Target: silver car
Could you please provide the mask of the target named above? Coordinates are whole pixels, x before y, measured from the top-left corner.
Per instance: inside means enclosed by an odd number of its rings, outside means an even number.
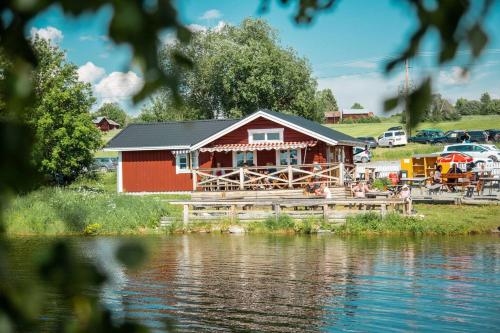
[[[364,147],[353,147],[353,158],[355,163],[359,163],[359,162],[363,163],[367,163],[371,161],[372,155],[370,151],[365,149]]]

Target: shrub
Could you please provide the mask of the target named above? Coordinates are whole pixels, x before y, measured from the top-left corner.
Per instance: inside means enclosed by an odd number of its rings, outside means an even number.
[[[274,217],[270,217],[265,220],[264,223],[265,227],[269,230],[286,230],[293,229],[294,227],[294,222],[292,218],[290,216],[286,215],[280,215],[278,218]]]
[[[373,183],[373,187],[379,190],[384,190],[388,187],[387,186],[391,184],[391,181],[387,178],[377,178]]]
[[[99,224],[97,223],[94,223],[87,225],[84,230],[84,234],[87,235],[95,235],[99,234],[99,233],[102,228],[103,227]]]

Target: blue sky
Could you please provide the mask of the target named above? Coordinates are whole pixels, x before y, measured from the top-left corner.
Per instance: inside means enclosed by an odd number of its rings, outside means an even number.
[[[348,108],[356,101],[380,114],[383,99],[397,91],[403,80],[403,67],[390,76],[386,76],[383,71],[384,64],[401,50],[407,37],[415,27],[415,19],[412,11],[404,2],[387,0],[367,1],[361,0],[339,1],[330,11],[319,15],[311,25],[298,26],[293,22],[294,8],[280,5],[275,0],[267,13],[258,13],[260,1],[198,0],[179,0],[177,6],[181,16],[181,21],[193,29],[212,28],[222,23],[237,25],[246,17],[263,17],[279,32],[282,45],[294,48],[298,54],[309,60],[320,89],[331,88],[341,108]],[[88,14],[75,18],[65,17],[58,8],[52,8],[37,17],[31,24],[28,33],[37,33],[52,40],[67,51],[68,59],[78,66],[81,79],[92,83],[97,100],[96,107],[105,101],[117,101],[130,113],[135,115],[141,107],[132,105],[130,98],[142,85],[141,73],[129,69],[131,56],[128,46],[116,46],[105,37],[112,10],[106,7],[95,14]],[[468,63],[468,55],[463,51],[454,63],[438,68],[432,62],[436,49],[435,36],[430,36],[424,44],[424,50],[411,65],[410,73],[412,80],[417,81],[426,73],[433,74],[436,84],[436,90],[452,101],[461,96],[471,99],[478,98],[482,92],[487,91],[496,98],[500,98],[500,11],[500,1],[497,1],[486,23],[486,27],[492,39],[479,62],[465,79],[460,74],[460,65]]]

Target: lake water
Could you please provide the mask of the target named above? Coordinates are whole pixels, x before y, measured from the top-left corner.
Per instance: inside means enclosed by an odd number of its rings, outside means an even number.
[[[101,293],[103,301],[113,311],[116,318],[134,318],[159,332],[164,332],[165,319],[173,320],[178,331],[257,331],[280,332],[320,331],[324,332],[433,331],[500,332],[500,237],[494,236],[403,238],[368,237],[341,238],[331,235],[299,236],[240,235],[220,235],[200,234],[163,237],[149,239],[150,261],[136,272],[127,271],[113,260],[112,251],[122,239],[118,238],[75,238],[71,240],[87,260],[97,262],[114,277]],[[12,241],[17,278],[29,278],[29,268],[23,269],[27,257],[46,244],[47,239],[20,239]],[[43,319],[50,321],[58,312],[53,308]]]

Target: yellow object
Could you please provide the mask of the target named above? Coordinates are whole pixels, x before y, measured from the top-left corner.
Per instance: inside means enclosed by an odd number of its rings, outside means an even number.
[[[417,154],[410,158],[402,159],[400,165],[402,170],[406,170],[408,178],[423,177],[431,177],[435,170],[437,159],[440,156],[436,154],[430,154],[426,155],[422,154]],[[443,163],[443,173],[445,173],[444,164],[450,164],[448,163]]]

